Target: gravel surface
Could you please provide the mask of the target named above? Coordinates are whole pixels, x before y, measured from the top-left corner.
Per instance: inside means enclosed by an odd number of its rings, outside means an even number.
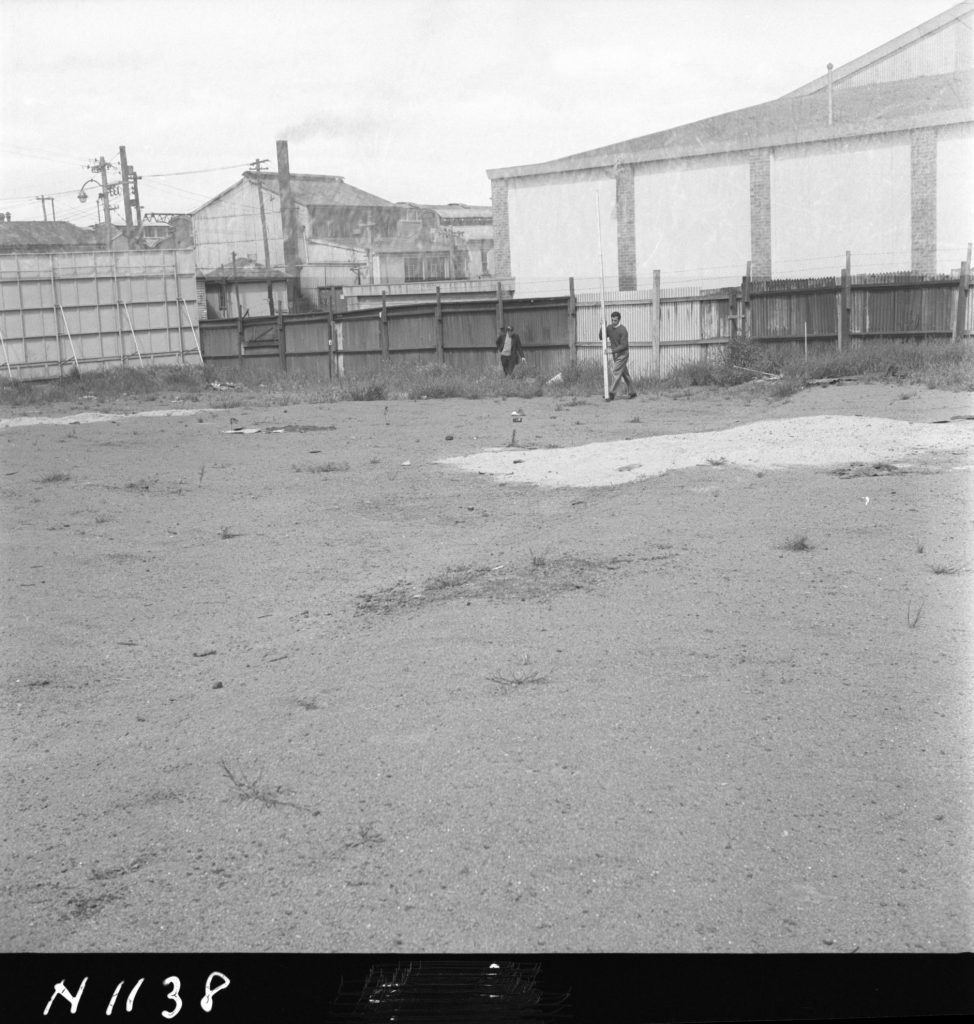
[[[223,409],[146,410],[29,409],[0,423],[4,648],[1,948],[7,951],[629,952],[952,951],[972,949],[972,760],[972,396],[890,385],[839,384],[774,401],[762,386],[606,403],[594,398],[350,403],[266,409],[233,394]]]

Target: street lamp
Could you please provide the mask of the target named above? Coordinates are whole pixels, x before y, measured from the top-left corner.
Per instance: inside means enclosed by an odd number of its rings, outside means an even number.
[[[110,202],[110,195],[116,191],[121,183],[115,182],[109,185],[107,174],[108,169],[111,165],[102,156],[98,161],[91,164],[90,170],[100,172],[102,191],[103,207],[105,216],[106,248],[109,252],[112,248]],[[78,195],[79,202],[83,203],[87,201],[86,188],[93,183],[97,185],[99,180],[91,178],[82,185]]]
[[[100,184],[93,177],[83,184],[77,196],[79,202],[83,203],[87,202],[88,198],[89,198],[85,191],[89,184]]]

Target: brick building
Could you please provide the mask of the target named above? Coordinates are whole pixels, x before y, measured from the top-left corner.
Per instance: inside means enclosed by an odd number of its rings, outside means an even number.
[[[599,222],[606,284],[624,290],[649,287],[656,268],[669,284],[716,284],[739,279],[749,260],[755,276],[800,277],[832,275],[850,250],[856,272],[943,272],[958,267],[974,234],[974,3],[967,0],[891,41],[776,100],[635,139],[540,164],[490,170],[496,274],[515,277],[519,295],[562,292],[570,275],[582,289],[600,278]]]

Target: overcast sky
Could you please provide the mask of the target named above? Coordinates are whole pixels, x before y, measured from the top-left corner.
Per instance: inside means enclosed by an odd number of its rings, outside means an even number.
[[[277,0],[0,0],[0,208],[17,220],[44,219],[40,195],[53,196],[56,218],[84,225],[95,221],[94,199],[83,206],[76,199],[94,157],[117,161],[120,144],[139,175],[143,211],[189,212],[234,183],[254,158],[267,158],[276,170],[276,139],[288,139],[291,173],[337,174],[353,185],[394,202],[490,204],[488,169],[550,160],[774,99],[857,57],[953,6],[939,0]]]

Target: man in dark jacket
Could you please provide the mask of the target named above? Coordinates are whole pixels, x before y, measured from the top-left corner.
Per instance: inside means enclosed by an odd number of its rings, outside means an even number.
[[[612,373],[607,400],[613,400],[615,396],[615,391],[620,383],[625,382],[627,389],[627,397],[631,399],[637,397],[633,382],[627,368],[629,351],[628,333],[626,327],[621,324],[621,314],[617,312],[612,312],[606,333],[613,358]]]
[[[518,334],[514,332],[511,325],[507,325],[499,335],[496,341],[496,346],[499,353],[502,367],[505,376],[510,375],[513,370],[520,362],[523,356],[520,338]]]

